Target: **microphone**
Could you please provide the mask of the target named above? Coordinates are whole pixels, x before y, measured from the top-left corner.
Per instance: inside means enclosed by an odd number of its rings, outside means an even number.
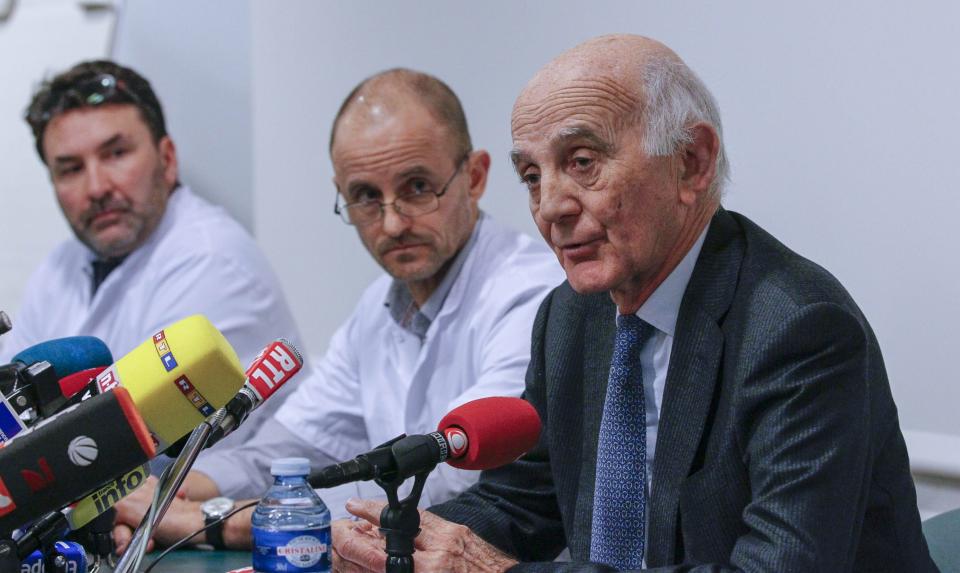
[[[73,336],[41,342],[21,351],[13,357],[12,362],[27,365],[44,361],[50,362],[53,367],[58,379],[82,370],[100,366],[109,366],[113,361],[112,355],[106,344],[98,338],[91,336]]]
[[[0,537],[8,536],[12,530],[29,521],[55,510],[84,495],[122,472],[143,464],[157,454],[151,437],[127,390],[118,388],[64,411],[21,433],[0,450]]]
[[[117,387],[126,388],[154,438],[158,452],[163,452],[228,402],[244,383],[244,372],[235,351],[223,335],[203,315],[193,315],[163,329],[100,373],[87,387],[92,392],[104,392]]]
[[[114,361],[104,341],[92,336],[74,336],[47,341],[32,346],[19,352],[8,365],[0,366],[0,389],[19,417],[31,423],[37,419],[50,416],[66,406],[66,400],[57,387],[57,380],[81,370],[108,365]]]
[[[96,386],[89,384],[101,373],[106,370],[106,366],[100,366],[79,371],[62,378],[58,382],[62,396],[68,400],[68,405],[73,405],[69,402],[76,398],[77,403],[93,396]]]
[[[4,442],[12,438],[23,429],[33,425],[40,419],[50,414],[60,406],[56,394],[50,392],[56,384],[56,375],[51,364],[45,361],[33,363],[27,366],[17,362],[1,367],[0,380],[0,391],[3,395],[0,417],[4,419],[0,425],[3,429],[0,442]]]
[[[329,466],[311,474],[307,480],[313,488],[328,488],[350,482],[377,479],[387,481],[402,480],[422,472],[432,470],[438,463],[445,462],[461,469],[482,470],[495,468],[513,461],[534,447],[539,439],[541,425],[539,417],[533,406],[521,398],[489,397],[471,401],[452,410],[440,421],[437,432],[421,435],[401,436],[349,461]]]
[[[245,420],[248,415],[273,394],[302,368],[303,360],[299,350],[288,340],[280,338],[272,342],[257,355],[245,374],[246,378],[243,386],[225,407],[226,414],[221,423],[214,428],[208,439],[205,447],[210,447],[228,435]]]
[[[150,465],[148,463],[131,470],[101,485],[81,499],[61,510],[67,525],[72,530],[79,529],[110,509],[121,499],[125,497],[141,486],[150,475]]]
[[[81,499],[60,510],[51,512],[36,520],[13,544],[16,553],[20,559],[47,541],[61,537],[69,531],[76,531],[92,523],[102,517],[106,519],[106,535],[111,530],[115,514],[106,515],[120,499],[124,498],[144,483],[150,475],[150,464],[146,463],[102,485]],[[84,544],[93,546],[95,554],[103,555],[111,553],[113,547],[112,541],[104,537],[102,532],[88,531]],[[0,572],[3,564],[2,556],[0,556]],[[0,550],[4,549],[1,540]]]
[[[56,562],[64,567],[60,570],[71,572],[88,572],[87,554],[83,546],[71,541],[56,541],[53,546]],[[20,567],[21,573],[45,573],[47,570],[45,566],[45,556],[37,549],[25,557]]]

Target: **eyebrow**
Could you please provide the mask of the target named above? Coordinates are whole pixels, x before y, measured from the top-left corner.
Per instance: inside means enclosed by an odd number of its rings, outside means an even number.
[[[528,154],[514,147],[509,153],[510,159],[515,171],[517,171],[520,163],[523,162],[531,162]]]
[[[117,133],[97,146],[97,151],[102,151],[111,147],[122,141],[124,138],[123,134]],[[64,155],[55,157],[53,161],[58,164],[74,162],[79,158],[74,155]]]
[[[555,150],[561,148],[575,140],[586,140],[594,147],[603,153],[609,154],[614,151],[614,146],[598,135],[590,128],[579,126],[561,128],[558,132],[557,135],[550,143]],[[518,148],[514,148],[510,153],[510,159],[516,171],[520,163],[525,162],[532,162],[529,154]]]
[[[555,147],[573,140],[582,139],[588,141],[601,152],[609,153],[613,150],[613,146],[608,142],[597,135],[595,131],[585,127],[575,126],[571,127],[561,128],[554,143]]]
[[[346,190],[346,195],[348,199],[352,199],[356,197],[359,191],[367,188],[374,189],[378,191],[380,190],[377,187],[364,180],[354,181],[347,185]]]
[[[402,182],[414,176],[435,176],[434,172],[428,168],[422,165],[416,165],[401,172],[394,177],[394,180],[398,182]]]
[[[415,165],[399,173],[393,177],[395,183],[400,185],[412,177],[419,176],[425,176],[434,177],[435,175],[431,169],[422,165]],[[374,189],[380,192],[380,188],[366,180],[360,180],[349,183],[346,188],[346,193],[353,198],[359,190],[367,188]]]

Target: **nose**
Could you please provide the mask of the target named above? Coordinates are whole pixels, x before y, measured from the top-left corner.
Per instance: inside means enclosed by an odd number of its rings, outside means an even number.
[[[410,226],[412,220],[408,217],[396,211],[394,203],[383,206],[383,214],[382,227],[384,232],[391,237],[398,237],[404,234]]]
[[[561,174],[549,173],[545,171],[541,174],[538,200],[530,206],[536,210],[539,217],[550,223],[557,223],[568,217],[577,215],[581,209],[577,196],[577,188],[573,181]]]
[[[90,162],[87,167],[86,171],[87,179],[86,183],[87,187],[87,195],[93,200],[99,200],[108,194],[111,188],[110,180],[106,168],[98,162]]]

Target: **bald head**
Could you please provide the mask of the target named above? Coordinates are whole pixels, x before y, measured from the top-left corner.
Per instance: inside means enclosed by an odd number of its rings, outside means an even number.
[[[386,121],[396,114],[418,106],[426,110],[442,125],[449,136],[452,144],[451,157],[459,158],[473,150],[464,112],[458,97],[444,82],[428,74],[408,69],[396,68],[376,74],[364,80],[353,89],[341,105],[334,121],[329,145],[332,152],[338,133],[342,126],[349,124],[353,127],[374,125]]]
[[[660,42],[641,36],[621,34],[602,36],[588,40],[563,53],[547,64],[531,79],[516,101],[513,112],[514,129],[522,125],[531,114],[551,113],[540,102],[550,101],[549,94],[566,91],[582,99],[585,106],[600,105],[615,111],[621,124],[639,125],[643,131],[644,149],[651,156],[669,156],[691,141],[691,127],[700,122],[710,125],[717,133],[721,142],[712,194],[718,197],[728,176],[729,169],[722,143],[722,127],[716,102],[705,86],[676,53]]]
[[[563,85],[580,84],[601,79],[616,83],[616,91],[628,92],[620,95],[628,95],[638,101],[643,92],[643,64],[654,58],[683,63],[670,49],[655,40],[639,36],[627,35],[609,35],[592,39],[562,53],[540,70],[528,83],[518,98],[518,103],[540,100],[549,91]]]

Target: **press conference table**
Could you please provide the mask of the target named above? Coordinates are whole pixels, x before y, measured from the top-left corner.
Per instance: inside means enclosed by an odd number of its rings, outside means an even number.
[[[251,565],[251,553],[247,551],[214,551],[184,550],[182,551],[175,551],[165,557],[157,566],[152,569],[150,573],[222,573]],[[155,552],[147,555],[144,559],[144,564],[150,563],[159,553]]]

